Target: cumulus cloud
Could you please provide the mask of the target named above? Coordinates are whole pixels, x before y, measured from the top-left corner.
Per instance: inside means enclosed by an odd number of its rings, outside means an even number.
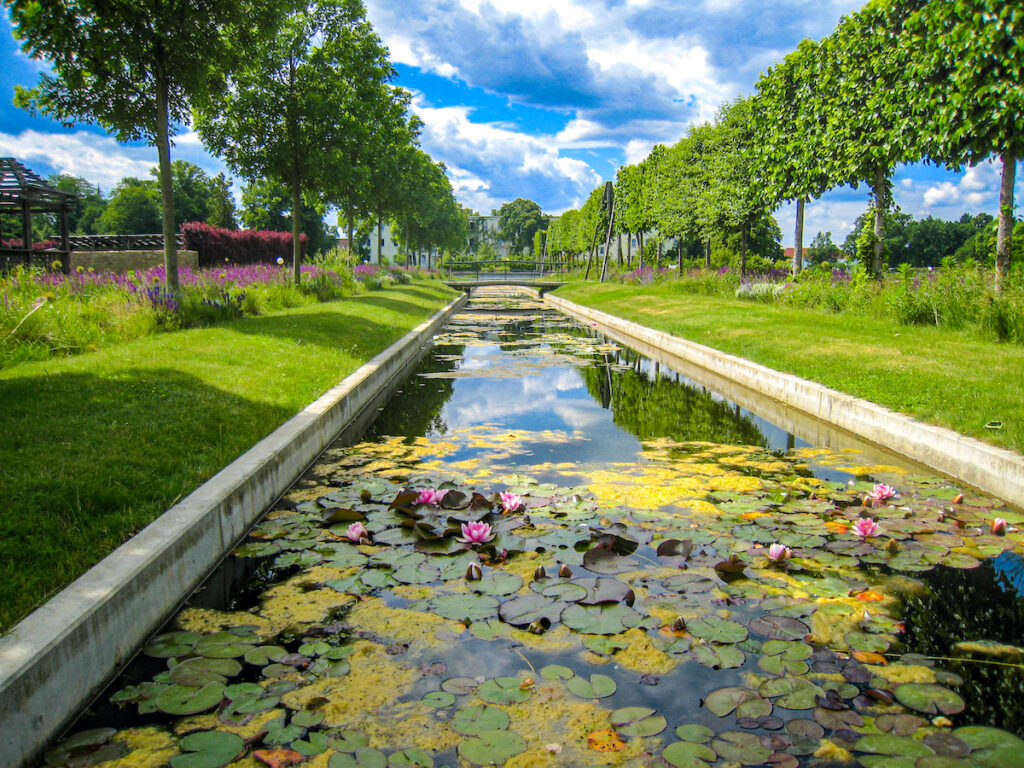
[[[42,175],[54,172],[80,176],[108,190],[125,176],[146,177],[157,162],[157,153],[154,147],[134,147],[118,144],[113,138],[84,131],[72,133],[49,133],[26,129],[19,134],[0,133],[0,154],[18,158]]]
[[[999,176],[1000,168],[990,161],[970,167],[955,181],[942,181],[929,187],[924,192],[923,201],[926,206],[956,205],[961,207],[976,208],[982,205],[988,200],[997,198],[1000,180]]]
[[[458,198],[478,211],[486,212],[518,196],[530,196],[546,210],[557,209],[567,199],[585,197],[601,180],[597,173],[583,161],[564,156],[553,138],[529,135],[502,123],[473,121],[470,107],[431,107],[419,93],[414,97],[414,109],[424,122],[421,144],[436,159],[444,161],[450,170],[452,184]]]

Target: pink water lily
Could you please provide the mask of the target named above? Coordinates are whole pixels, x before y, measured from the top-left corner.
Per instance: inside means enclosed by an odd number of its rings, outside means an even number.
[[[993,535],[1000,536],[1005,536],[1008,528],[1007,520],[997,517],[991,522],[991,531]]]
[[[443,498],[447,491],[428,488],[420,490],[420,491],[415,504],[427,504],[435,506],[438,506]]]
[[[481,544],[492,540],[496,536],[489,524],[484,522],[462,523],[461,528],[463,535],[458,541],[470,544]]]
[[[362,522],[354,522],[347,528],[346,537],[352,542],[357,543],[364,539],[369,539],[369,533],[365,526]]]
[[[507,513],[519,509],[523,504],[523,498],[519,495],[510,491],[499,493],[500,500],[502,507],[502,511]]]
[[[791,549],[780,543],[773,543],[769,548],[767,556],[769,560],[775,563],[780,563],[790,558],[791,556]]]
[[[853,525],[853,529],[856,534],[864,538],[875,536],[878,531],[878,526],[876,522],[869,518],[859,518]]]
[[[873,489],[870,495],[873,499],[880,501],[885,501],[894,497],[897,493],[896,489],[884,483],[878,483],[873,486]]]

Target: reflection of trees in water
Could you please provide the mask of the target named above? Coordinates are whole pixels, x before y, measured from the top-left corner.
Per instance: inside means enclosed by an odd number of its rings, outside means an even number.
[[[433,348],[424,358],[415,371],[403,385],[401,391],[395,394],[368,430],[364,439],[371,440],[387,435],[421,436],[433,432],[442,433],[448,430],[441,416],[443,407],[452,396],[454,381],[448,378],[425,378],[417,374],[451,372],[457,369],[458,359],[438,359],[438,357],[461,357],[465,348],[461,344]]]
[[[614,423],[642,440],[663,436],[680,441],[698,440],[711,442],[767,446],[767,441],[751,417],[742,415],[731,404],[714,398],[711,393],[699,387],[665,378],[652,378],[638,370],[639,358],[633,354],[626,353],[614,357],[602,356],[595,366],[581,369],[589,393],[606,408],[611,407]],[[615,370],[611,364],[617,360],[621,364],[633,365],[632,371]]]
[[[1022,584],[1024,569],[1020,556],[1005,552],[996,561],[986,560],[978,568],[967,570],[938,567],[924,576],[931,588],[927,593],[908,597],[904,604],[905,640],[907,650],[930,656],[949,657],[956,642],[985,640],[1017,646],[1024,645],[1024,600],[1017,590]],[[958,722],[993,725],[1024,736],[1024,668],[968,662],[941,662],[937,664],[963,677],[965,683],[957,689],[967,704],[967,710],[958,717]]]

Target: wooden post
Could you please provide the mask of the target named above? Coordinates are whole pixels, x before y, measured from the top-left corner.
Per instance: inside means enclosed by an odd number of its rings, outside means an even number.
[[[65,201],[61,206],[60,217],[61,215],[61,226],[60,230],[61,242],[61,249],[63,253],[63,272],[68,275],[70,271],[70,251],[68,215],[69,211],[69,204]]]
[[[798,275],[802,270],[803,266],[803,237],[805,200],[799,198],[796,202],[795,227],[795,237],[794,254],[792,266],[792,272],[794,276]]]
[[[609,216],[609,224],[606,236],[605,252],[600,280],[602,283],[605,281],[607,273],[607,269],[610,256],[610,249],[613,226],[614,228],[615,214],[614,209],[612,209]]]
[[[596,226],[588,254],[587,265],[585,273],[585,280],[589,279],[589,274],[596,246],[597,239],[600,232],[600,223],[599,220]]]
[[[22,243],[25,250],[25,261],[27,267],[31,264],[33,238],[32,229],[31,212],[29,203],[26,201],[22,203],[22,218],[23,232]]]

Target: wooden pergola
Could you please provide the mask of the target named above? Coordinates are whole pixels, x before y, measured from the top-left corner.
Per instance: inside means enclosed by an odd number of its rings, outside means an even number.
[[[23,234],[20,248],[5,248],[0,245],[0,269],[6,269],[18,263],[31,264],[33,255],[32,213],[60,213],[60,249],[47,251],[47,257],[59,255],[63,271],[67,271],[70,251],[68,215],[71,202],[78,196],[64,192],[49,185],[40,177],[16,159],[0,157],[0,241],[4,240],[3,223],[3,214],[20,214]]]

